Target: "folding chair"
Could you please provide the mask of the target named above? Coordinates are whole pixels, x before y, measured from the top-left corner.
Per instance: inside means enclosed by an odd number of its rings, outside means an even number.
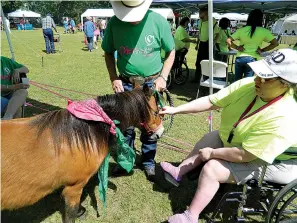
[[[225,78],[225,80],[223,80],[213,79],[212,88],[221,89],[227,86],[228,84],[228,79],[227,70],[228,66],[227,63],[226,63],[219,61],[213,61],[213,78]],[[197,92],[197,94],[196,98],[198,98],[199,94],[199,88],[202,86],[210,88],[211,87],[210,82],[209,64],[209,60],[202,60],[201,63],[201,69],[202,73],[200,81]],[[208,79],[204,80],[203,81],[204,77],[205,76],[209,77]]]

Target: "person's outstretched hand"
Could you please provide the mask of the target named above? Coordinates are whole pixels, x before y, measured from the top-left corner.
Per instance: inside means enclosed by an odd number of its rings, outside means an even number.
[[[166,106],[162,108],[163,109],[159,111],[160,116],[161,115],[163,115],[167,114],[172,115],[176,113],[176,108],[174,107]]]

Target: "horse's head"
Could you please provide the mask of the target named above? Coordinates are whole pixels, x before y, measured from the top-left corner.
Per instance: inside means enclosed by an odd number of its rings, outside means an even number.
[[[160,138],[164,131],[164,129],[161,118],[159,114],[159,108],[160,110],[162,104],[161,97],[158,92],[150,88],[146,85],[144,85],[143,88],[145,95],[150,106],[151,111],[150,112],[150,116],[147,120],[146,122],[141,123],[141,124],[145,129],[150,136],[151,134],[151,138],[156,140]]]

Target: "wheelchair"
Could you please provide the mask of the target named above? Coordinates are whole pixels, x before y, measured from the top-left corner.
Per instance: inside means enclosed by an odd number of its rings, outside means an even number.
[[[265,219],[265,223],[297,223],[297,178],[285,186],[277,183],[267,182],[263,180],[268,166],[264,166],[262,173],[257,180],[253,179],[246,182],[243,186],[243,191],[238,191],[228,192],[223,195],[219,203],[207,221],[207,223],[216,223],[216,218],[224,206],[230,206],[235,203],[237,207],[232,214],[231,218],[232,222],[247,222],[247,216],[252,215],[262,215]],[[248,206],[249,203],[252,207]]]
[[[266,223],[297,223],[297,172],[295,179],[286,185],[265,181],[263,180],[267,169],[267,165],[264,165],[258,179],[248,180],[245,184],[237,186],[235,191],[227,192],[223,195],[210,216],[206,216],[206,223],[224,222],[250,222],[251,219],[246,217],[255,215],[264,217]],[[204,165],[203,164],[186,174],[188,180],[192,181],[197,180]],[[287,151],[282,154],[296,156],[297,152],[287,152]],[[226,188],[231,185],[225,184]],[[217,220],[222,218],[223,214],[223,220]]]
[[[187,63],[186,57],[185,56],[183,61],[181,61],[181,51],[179,50],[180,51],[176,51],[175,59],[167,81],[167,88],[170,89],[174,83],[178,85],[182,85],[186,83],[189,77],[189,69]]]

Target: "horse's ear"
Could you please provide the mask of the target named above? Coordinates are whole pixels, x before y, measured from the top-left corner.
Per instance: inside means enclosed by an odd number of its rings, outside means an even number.
[[[151,95],[151,90],[148,85],[149,84],[144,84],[143,87],[143,91],[147,97],[150,97]]]

